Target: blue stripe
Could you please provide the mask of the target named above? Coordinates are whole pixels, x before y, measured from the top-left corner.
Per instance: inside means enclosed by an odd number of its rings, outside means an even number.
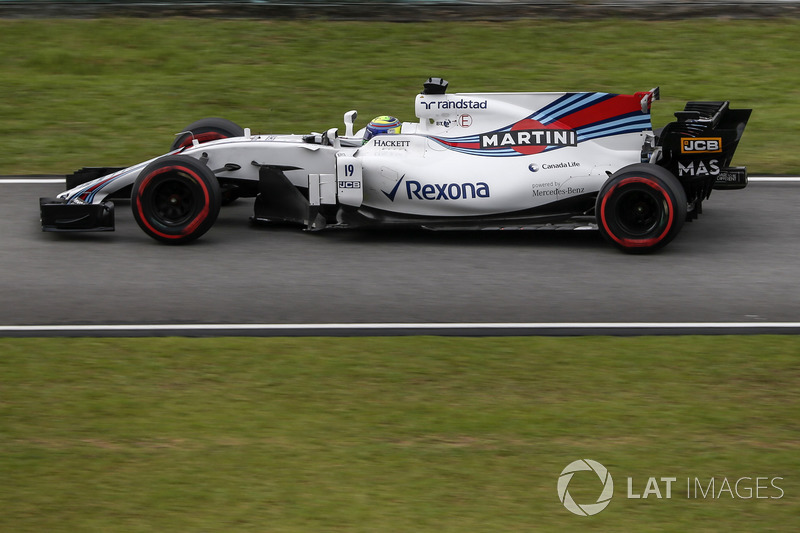
[[[447,147],[451,150],[469,155],[495,157],[507,157],[525,155],[508,148],[496,149],[477,149],[465,148]]]
[[[537,120],[536,116],[545,116],[561,108],[585,97],[594,93],[568,93],[553,102],[541,108],[532,114],[529,118]]]
[[[536,114],[541,118],[537,119],[543,124],[548,124],[558,119],[581,110],[585,109],[614,96],[607,93],[585,93],[584,97],[573,103],[547,114]]]
[[[649,130],[649,127],[644,127],[641,125],[632,124],[634,125],[627,125],[612,129],[595,132],[585,133],[578,132],[578,143],[603,137],[618,135],[628,133],[638,133]]]
[[[121,177],[141,168],[146,164],[141,163],[140,164],[130,167],[119,172],[111,178],[89,194],[86,200],[81,200],[91,204],[97,194],[109,184]],[[85,184],[85,186],[76,193],[69,197],[68,202],[70,202],[84,193],[98,182],[108,178],[108,174]]]
[[[480,135],[471,135],[473,136],[448,138],[440,137],[430,137],[430,138],[439,142],[462,142],[460,143],[467,142],[480,142]]]
[[[638,114],[637,115],[624,117],[617,117],[577,128],[578,133],[589,133],[613,128],[622,125],[638,124],[649,130],[650,124],[650,116]]]
[[[599,136],[606,136],[611,135],[622,130],[629,131],[635,131],[640,132],[649,130],[649,127],[639,124],[622,124],[609,128],[605,128],[601,130],[589,131],[581,131],[577,132],[579,141],[587,138],[591,136],[593,138]]]

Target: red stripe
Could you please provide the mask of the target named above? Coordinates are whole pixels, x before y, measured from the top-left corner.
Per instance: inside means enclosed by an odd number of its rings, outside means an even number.
[[[556,123],[571,129],[573,129],[590,124],[609,119],[636,111],[641,112],[640,100],[633,96],[627,95],[618,95],[609,99],[573,113],[557,120]]]
[[[442,139],[436,139],[440,142],[448,146],[459,148],[478,149],[481,147],[479,142],[473,142],[469,143],[463,142],[457,142],[449,141]]]
[[[94,185],[87,189],[84,193],[90,193],[96,190],[107,183],[112,180],[119,175],[119,171],[108,178]]]

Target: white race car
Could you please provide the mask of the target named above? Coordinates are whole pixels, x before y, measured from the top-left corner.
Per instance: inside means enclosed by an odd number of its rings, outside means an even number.
[[[732,110],[727,101],[689,102],[670,124],[654,133],[650,116],[651,103],[659,97],[658,89],[626,95],[595,92],[446,94],[447,81],[430,77],[413,103],[418,121],[392,124],[392,117],[380,117],[384,123],[354,131],[355,111],[346,112],[344,135],[336,129],[305,135],[255,135],[227,120],[215,118],[197,121],[177,136],[169,153],[127,168],[85,168],[67,177],[68,190],[53,198],[40,198],[42,228],[46,231],[108,231],[114,229],[113,197],[130,196],[134,219],[147,234],[165,243],[183,243],[198,238],[213,226],[222,204],[239,197],[255,197],[255,220],[297,222],[309,230],[376,225],[409,225],[433,229],[467,229],[596,228],[610,243],[627,252],[645,252],[661,248],[675,237],[685,221],[696,218],[712,190],[744,188],[748,182],[746,168],[729,166],[750,115],[750,109]]]

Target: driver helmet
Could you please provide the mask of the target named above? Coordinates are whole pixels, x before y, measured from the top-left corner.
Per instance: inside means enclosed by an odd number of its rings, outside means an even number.
[[[400,133],[401,125],[400,121],[396,118],[391,116],[377,116],[367,126],[364,135],[364,141],[365,143],[375,136],[383,134],[396,134]]]

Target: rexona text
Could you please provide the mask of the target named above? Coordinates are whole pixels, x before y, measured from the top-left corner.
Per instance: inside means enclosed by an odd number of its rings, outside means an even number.
[[[419,181],[409,180],[406,183],[406,190],[408,199],[431,200],[452,200],[465,199],[486,198],[490,198],[490,190],[488,184],[484,182],[470,183],[465,183],[421,184]]]

